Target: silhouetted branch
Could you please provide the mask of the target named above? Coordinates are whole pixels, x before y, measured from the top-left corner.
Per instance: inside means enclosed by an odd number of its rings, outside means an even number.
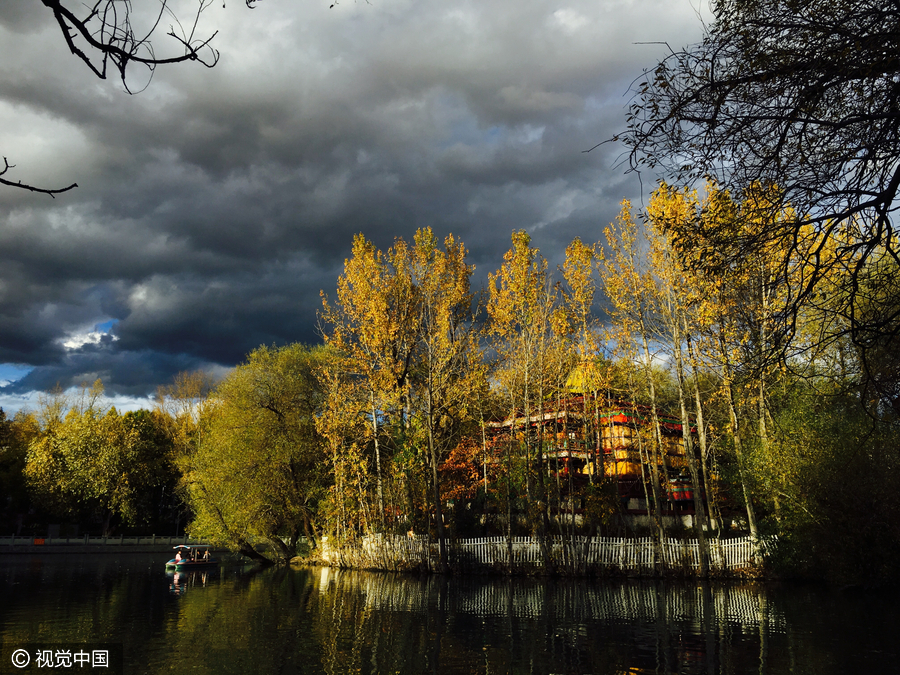
[[[218,32],[202,37],[197,36],[200,15],[211,5],[213,0],[198,0],[197,9],[187,30],[169,6],[169,0],[158,0],[158,9],[146,28],[137,33],[132,22],[133,6],[131,0],[94,0],[93,4],[72,2],[72,8],[66,6],[66,0],[40,0],[54,15],[70,52],[80,59],[99,79],[106,79],[110,67],[117,73],[126,91],[131,94],[141,91],[148,86],[157,66],[188,61],[198,62],[209,68],[215,67],[220,55],[210,44]],[[161,57],[157,55],[151,40],[167,16],[172,22],[165,34],[179,46],[179,54]],[[4,166],[0,173],[0,184],[52,196],[78,187],[76,183],[62,189],[47,189],[8,180],[1,177],[12,167],[4,156]],[[143,66],[149,74],[147,81],[139,90],[132,90],[126,78],[128,66],[133,64]],[[247,7],[252,8],[262,0],[244,0]]]
[[[129,65],[138,64],[147,68],[151,77],[158,65],[195,61],[212,68],[218,61],[219,53],[209,45],[217,33],[201,38],[196,37],[200,14],[211,5],[212,0],[198,0],[198,7],[187,31],[169,6],[168,0],[159,0],[159,7],[154,20],[146,30],[137,33],[132,22],[132,0],[96,0],[93,5],[80,5],[85,11],[78,14],[64,4],[64,0],[42,0],[43,4],[52,12],[71,52],[85,63],[97,77],[106,80],[110,64],[118,73],[127,92],[133,93],[126,80],[126,72]],[[173,22],[166,34],[180,45],[182,53],[167,57],[157,57],[151,39],[167,15]]]
[[[77,183],[73,183],[67,187],[59,189],[50,189],[40,188],[27,184],[22,183],[21,181],[15,182],[2,178],[6,174],[8,170],[16,166],[10,164],[5,156],[3,159],[4,166],[0,172],[0,183],[7,186],[20,188],[30,191],[49,195],[54,198],[56,194],[62,193],[72,189],[78,187]]]

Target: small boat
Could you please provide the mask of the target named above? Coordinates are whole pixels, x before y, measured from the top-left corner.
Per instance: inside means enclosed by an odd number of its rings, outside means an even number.
[[[179,571],[217,566],[219,561],[210,555],[210,545],[179,545],[172,547],[178,551],[175,557],[166,563],[166,569],[174,569]]]

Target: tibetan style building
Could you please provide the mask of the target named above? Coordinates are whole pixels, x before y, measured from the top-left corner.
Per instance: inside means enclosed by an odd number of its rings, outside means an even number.
[[[694,492],[685,452],[681,420],[658,412],[662,442],[660,448],[654,453],[655,446],[651,410],[647,407],[590,395],[572,395],[552,403],[545,402],[542,410],[533,410],[527,420],[524,414],[489,424],[491,434],[498,439],[505,435],[516,438],[520,442],[527,438],[530,446],[540,446],[544,467],[553,477],[566,479],[561,482],[573,493],[590,482],[614,483],[623,512],[635,515],[648,515],[648,495],[652,501],[652,464],[655,454],[663,514],[675,516],[694,514]]]

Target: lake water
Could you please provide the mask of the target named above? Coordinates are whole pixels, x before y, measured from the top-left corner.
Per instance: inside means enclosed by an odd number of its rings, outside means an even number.
[[[0,641],[4,650],[0,673],[19,672],[9,664],[10,650],[33,643],[112,643],[122,645],[125,673],[245,674],[294,673],[418,673],[717,674],[880,674],[900,672],[900,604],[895,593],[826,589],[818,586],[673,583],[648,581],[421,577],[312,568],[259,570],[233,561],[213,571],[174,575],[164,571],[165,554],[0,556]],[[77,672],[75,667],[51,672]]]

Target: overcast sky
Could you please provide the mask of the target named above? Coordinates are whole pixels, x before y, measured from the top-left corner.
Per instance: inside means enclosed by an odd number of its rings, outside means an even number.
[[[198,33],[211,34],[222,58],[213,70],[194,63],[159,68],[145,91],[131,97],[118,80],[101,81],[69,52],[51,15],[38,0],[0,2],[0,153],[16,166],[4,177],[55,189],[77,181],[78,188],[54,198],[0,186],[0,384],[0,405],[8,412],[34,404],[35,392],[101,378],[118,405],[132,408],[180,371],[202,368],[222,372],[259,344],[314,343],[320,288],[332,294],[355,233],[362,232],[382,248],[424,226],[462,238],[477,269],[477,283],[500,265],[514,229],[525,229],[554,265],[573,237],[596,242],[623,198],[641,202],[641,185],[616,164],[623,147],[608,144],[588,154],[582,151],[622,130],[632,81],[664,55],[663,41],[677,47],[698,41],[708,6],[698,0],[479,0],[340,0],[264,0],[252,11],[240,0],[216,1],[201,16]],[[197,2],[178,1],[172,7],[186,20]],[[163,55],[170,39],[160,34],[153,46]],[[129,83],[139,89],[146,76],[136,69]]]

